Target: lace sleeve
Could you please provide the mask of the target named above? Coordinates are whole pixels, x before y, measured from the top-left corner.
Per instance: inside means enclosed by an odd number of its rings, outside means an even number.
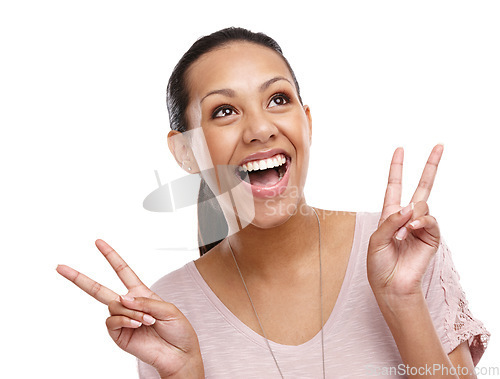
[[[460,284],[460,277],[453,263],[450,250],[444,242],[441,242],[436,258],[440,260],[440,270],[439,281],[443,291],[443,297],[445,309],[442,310],[444,314],[444,324],[442,340],[445,347],[450,352],[463,342],[468,341],[474,365],[477,365],[487,346],[490,336],[490,334],[479,319],[474,318],[469,308],[465,293]]]

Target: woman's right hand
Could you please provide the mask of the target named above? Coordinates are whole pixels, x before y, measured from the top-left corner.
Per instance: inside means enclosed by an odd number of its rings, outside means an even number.
[[[164,301],[147,287],[142,282],[115,250],[102,240],[95,241],[97,247],[108,261],[128,290],[126,296],[121,296],[68,266],[62,265],[57,266],[57,272],[72,282],[85,292],[108,306],[111,315],[106,321],[109,334],[119,347],[154,367],[162,378],[204,378],[203,364],[197,336],[192,326],[182,312],[172,304]]]

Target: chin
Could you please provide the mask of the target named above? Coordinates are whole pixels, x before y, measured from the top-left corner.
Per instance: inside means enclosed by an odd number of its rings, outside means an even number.
[[[283,224],[290,219],[293,215],[297,213],[298,205],[296,202],[288,202],[283,199],[274,201],[271,199],[267,201],[256,205],[255,208],[255,215],[251,224],[262,229],[267,229],[279,226]]]

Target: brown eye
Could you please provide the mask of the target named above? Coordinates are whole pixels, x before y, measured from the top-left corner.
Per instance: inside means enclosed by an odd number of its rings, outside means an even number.
[[[290,102],[290,98],[286,95],[281,93],[273,96],[269,104],[269,107],[272,107],[284,105]]]
[[[225,106],[218,107],[214,112],[213,111],[212,118],[219,118],[232,115],[233,114],[235,114],[235,112],[233,108],[229,106],[225,105]]]

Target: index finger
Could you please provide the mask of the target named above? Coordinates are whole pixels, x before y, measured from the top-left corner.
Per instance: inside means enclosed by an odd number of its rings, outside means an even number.
[[[402,188],[402,176],[404,156],[404,151],[402,147],[398,147],[394,152],[391,162],[388,180],[381,217],[380,223],[400,208]]]
[[[58,273],[75,284],[77,286],[85,292],[97,300],[106,305],[108,305],[110,301],[115,300],[120,297],[115,292],[102,285],[83,274],[75,270],[68,266],[64,265],[58,265],[56,269]]]
[[[429,197],[434,181],[437,171],[440,160],[443,152],[444,146],[441,144],[437,144],[433,149],[430,155],[424,168],[423,172],[416,190],[411,200],[411,202],[427,201]]]
[[[110,264],[122,282],[128,290],[138,287],[143,286],[145,287],[144,283],[142,282],[134,272],[120,256],[111,246],[104,241],[100,239],[95,241],[96,246],[104,256]]]

